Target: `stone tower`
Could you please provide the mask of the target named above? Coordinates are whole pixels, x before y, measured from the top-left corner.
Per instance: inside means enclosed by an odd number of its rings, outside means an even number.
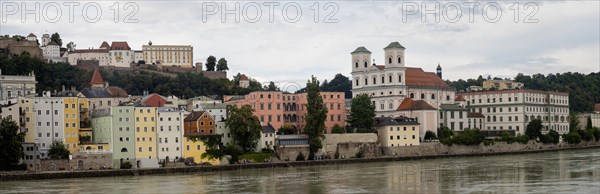
[[[365,70],[370,66],[371,66],[371,52],[364,47],[362,46],[355,49],[352,53],[351,51],[352,59],[352,72],[364,71]]]

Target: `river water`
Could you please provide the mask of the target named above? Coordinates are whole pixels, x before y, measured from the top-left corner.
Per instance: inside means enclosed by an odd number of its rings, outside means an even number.
[[[0,182],[0,193],[45,193],[49,192],[72,193],[243,193],[577,193],[596,194],[600,193],[600,149],[586,149],[528,154],[476,157],[433,159],[377,163],[348,164],[302,167],[255,169],[204,173],[122,177],[116,177]]]

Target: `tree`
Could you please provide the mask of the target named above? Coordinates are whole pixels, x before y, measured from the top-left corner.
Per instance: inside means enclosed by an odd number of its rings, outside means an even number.
[[[451,137],[453,134],[452,130],[450,129],[446,126],[441,126],[443,127],[438,128],[438,138],[441,139],[445,139]]]
[[[532,119],[534,120],[530,121],[526,128],[526,130],[525,134],[531,139],[536,139],[542,136],[541,129],[543,128],[542,123],[543,122],[539,119]]]
[[[70,154],[65,145],[62,141],[58,140],[54,140],[50,146],[50,148],[48,152],[48,156],[52,159],[68,159]]]
[[[593,128],[592,123],[591,116],[588,116],[587,121],[586,129],[592,129]]]
[[[269,91],[280,91],[280,88],[279,88],[275,85],[273,81],[271,81],[268,86],[265,86],[264,90]]]
[[[0,125],[0,155],[2,159],[0,161],[0,166],[9,166],[17,164],[23,156],[24,152],[23,153],[22,143],[20,143],[24,141],[25,134],[22,132],[18,132],[19,128],[15,121],[12,120],[6,117],[1,120]]]
[[[208,69],[205,71],[215,71],[216,62],[217,62],[215,57],[211,55],[207,58],[207,61],[205,65],[206,65],[206,69]]]
[[[579,133],[575,131],[572,131],[563,135],[563,139],[570,144],[577,144],[581,142],[581,137]]]
[[[424,138],[424,140],[432,140],[437,139],[436,134],[434,132],[427,130],[429,131],[426,131]]]
[[[228,66],[227,61],[225,58],[221,58],[218,60],[217,67],[217,71],[224,71],[229,70]]]
[[[332,133],[338,134],[342,134],[345,133],[345,129],[339,125],[337,124],[335,124],[332,129]]]
[[[325,122],[328,110],[324,107],[322,98],[320,94],[319,82],[315,76],[311,76],[311,80],[307,81],[307,112],[305,116],[306,124],[304,131],[309,137],[309,154],[308,159],[312,160],[314,158],[314,154],[322,147],[322,138],[325,138],[324,134],[325,130]]]
[[[59,34],[57,32],[53,34],[52,34],[50,38],[51,40],[52,41],[53,41],[59,44],[60,47],[62,47],[63,43],[62,44],[62,39],[61,39]]]
[[[540,136],[540,141],[543,143],[550,143],[555,144],[559,143],[560,135],[559,133],[554,130],[550,130],[547,134]]]
[[[70,42],[66,45],[68,51],[70,52],[74,51],[77,45],[73,42],[72,41]]]
[[[239,109],[236,105],[228,106],[227,114],[228,112],[228,118],[225,122],[226,126],[231,130],[232,137],[234,142],[241,147],[243,151],[251,152],[260,137],[260,133],[262,129],[259,119],[253,115],[253,109],[249,105],[245,105],[240,108]]]
[[[569,120],[569,130],[570,132],[579,130],[580,128],[580,122],[575,113],[571,112],[571,113],[568,118]]]
[[[279,133],[288,135],[289,134],[297,134],[298,130],[297,130],[296,126],[291,125],[287,124],[282,126],[281,126],[278,131]]]
[[[374,110],[375,108],[371,102],[370,95],[362,93],[358,95],[352,99],[351,110],[348,119],[350,127],[354,129],[358,133],[373,133],[374,131],[373,127],[375,114]]]

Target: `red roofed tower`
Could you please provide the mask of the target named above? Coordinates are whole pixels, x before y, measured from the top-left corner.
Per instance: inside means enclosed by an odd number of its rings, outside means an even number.
[[[90,82],[91,87],[100,87],[100,88],[104,87],[104,82],[99,71],[99,68],[96,68],[93,73],[92,78]]]

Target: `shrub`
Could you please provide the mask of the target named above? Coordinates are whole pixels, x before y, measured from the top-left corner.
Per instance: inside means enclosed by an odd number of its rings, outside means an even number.
[[[578,132],[580,135],[582,139],[582,140],[589,141],[593,140],[594,138],[594,130],[591,128],[587,128],[589,129],[582,130],[578,130]]]
[[[484,140],[483,142],[485,146],[495,145],[494,144],[494,142],[490,140]]]
[[[363,153],[359,151],[359,153],[358,151],[355,155],[355,158],[363,158],[364,157]]]
[[[441,139],[449,138],[454,135],[453,134],[452,130],[445,126],[438,128],[438,138]]]
[[[596,141],[600,141],[600,129],[598,128],[593,128],[593,134],[595,138]]]
[[[563,135],[563,139],[570,144],[577,144],[581,142],[581,137],[579,133],[575,131],[573,131]]]
[[[131,169],[133,165],[128,161],[124,162],[123,162],[120,167],[120,169]]]
[[[560,135],[559,133],[553,130],[549,130],[551,131],[544,135],[542,135],[540,136],[540,140],[541,142],[547,144],[551,144],[549,143],[555,144],[559,143]]]
[[[269,148],[265,148],[261,149],[262,154],[263,153],[267,153],[270,154],[274,153],[274,150],[273,150]]]
[[[437,139],[436,134],[434,132],[427,130],[429,131],[426,131],[424,138],[424,140],[432,140]]]
[[[302,152],[299,152],[299,153],[296,158],[296,161],[304,161],[305,159],[305,157]]]

